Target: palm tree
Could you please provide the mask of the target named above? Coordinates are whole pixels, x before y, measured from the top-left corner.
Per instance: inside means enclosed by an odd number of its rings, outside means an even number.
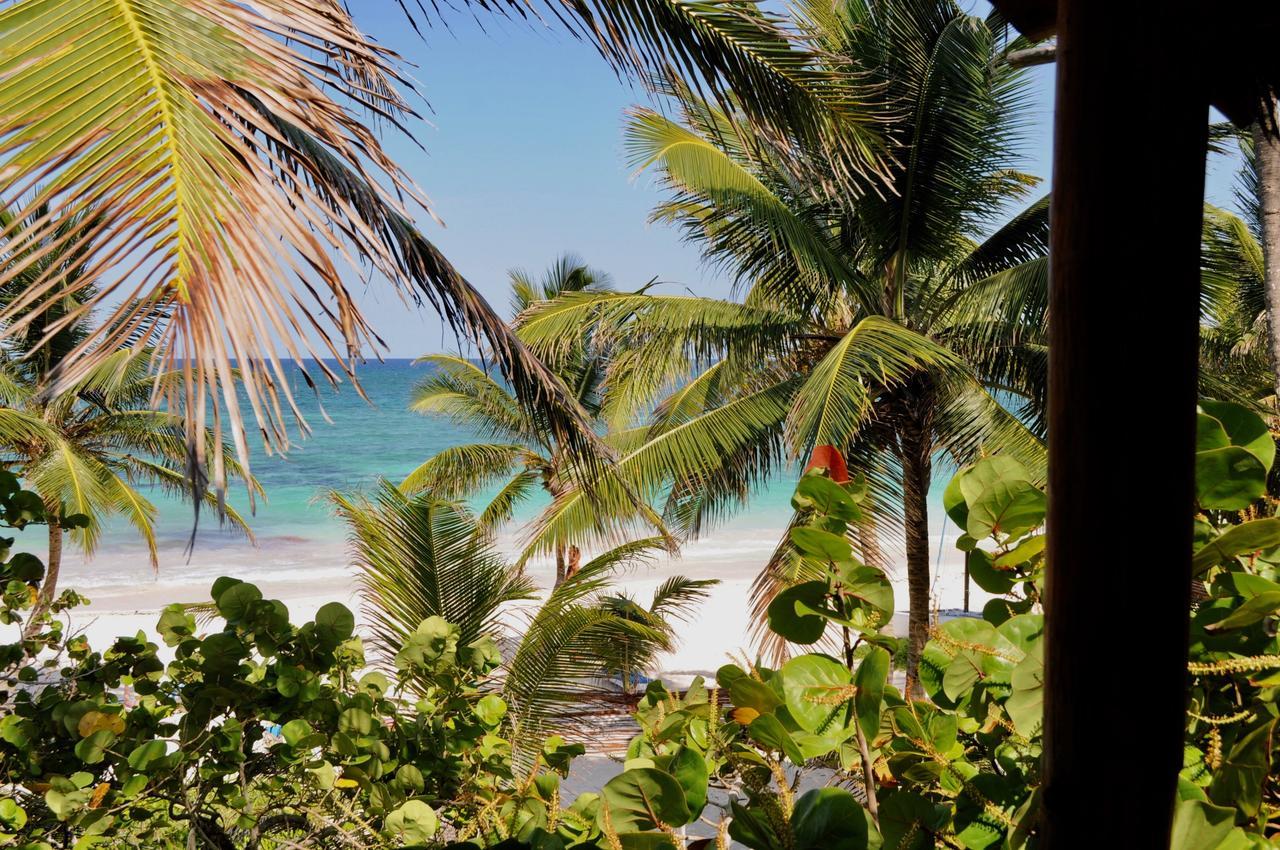
[[[743,122],[735,105],[726,111],[676,83],[664,87],[679,109],[678,122],[647,108],[633,111],[626,140],[637,167],[657,169],[673,197],[655,209],[653,219],[679,225],[710,261],[729,269],[746,291],[741,302],[637,293],[571,295],[535,308],[523,321],[521,337],[538,352],[555,351],[572,328],[589,324],[600,343],[646,352],[608,373],[605,386],[645,404],[659,401],[644,444],[618,459],[618,474],[646,496],[665,499],[665,518],[690,535],[742,504],[769,475],[818,446],[835,445],[868,480],[870,512],[857,536],[865,559],[879,558],[881,536],[901,530],[905,545],[910,604],[908,679],[913,686],[930,619],[929,494],[936,459],[964,462],[983,452],[1010,452],[1042,471],[1041,412],[1045,379],[1047,197],[997,227],[1002,211],[1027,195],[1036,180],[1012,169],[1025,92],[1022,73],[1003,62],[1003,26],[965,14],[950,0],[847,0],[836,5],[802,3],[796,21],[841,73],[857,75],[876,91],[896,156],[886,193],[850,197],[820,177],[836,168],[822,148],[760,135]],[[544,518],[534,548],[573,533],[585,521],[581,491],[560,498]],[[756,582],[757,615],[803,566],[784,544]]]
[[[207,470],[191,476],[182,416],[153,404],[156,388],[179,379],[175,373],[149,374],[150,349],[142,344],[129,345],[108,353],[76,381],[59,384],[55,392],[47,392],[48,379],[68,355],[87,338],[92,314],[82,309],[96,297],[96,287],[82,283],[86,252],[72,250],[58,237],[75,231],[82,222],[52,215],[47,207],[37,207],[33,215],[56,222],[48,241],[27,247],[38,256],[7,252],[4,262],[25,267],[0,293],[0,306],[20,300],[30,280],[53,268],[58,269],[61,282],[54,305],[29,318],[22,310],[14,314],[23,328],[7,336],[0,351],[0,461],[13,468],[44,501],[48,519],[49,543],[46,573],[40,591],[40,605],[48,606],[55,597],[66,531],[85,553],[93,553],[105,518],[122,515],[145,541],[153,567],[158,567],[154,524],[158,509],[137,487],[147,484],[189,499],[194,495],[215,507],[218,498],[206,488]],[[222,519],[252,537],[245,521],[233,507],[223,505]],[[252,497],[261,492],[256,482],[231,459],[228,473],[245,479]],[[9,213],[0,212],[0,227],[9,223]]]
[[[230,432],[239,459],[248,467],[247,418],[270,447],[288,447],[287,418],[307,429],[280,360],[314,357],[325,380],[351,379],[363,349],[379,343],[344,283],[343,271],[366,263],[390,279],[408,301],[429,302],[457,329],[487,343],[519,399],[586,459],[607,455],[561,383],[524,350],[488,304],[413,224],[413,213],[431,212],[423,196],[393,161],[361,115],[392,127],[411,114],[398,57],[365,35],[337,0],[128,0],[16,0],[0,10],[0,130],[0,197],[22,197],[33,183],[47,179],[0,234],[17,254],[48,241],[57,225],[30,213],[46,204],[71,221],[93,206],[98,215],[59,238],[84,255],[82,283],[100,288],[84,309],[111,298],[109,318],[61,361],[50,380],[73,385],[128,337],[155,335],[160,367],[181,372],[169,398],[193,435],[214,419]],[[874,179],[884,155],[877,126],[859,110],[854,82],[813,67],[813,52],[755,5],[720,5],[684,0],[549,0],[545,9],[572,31],[590,40],[617,70],[639,75],[677,68],[719,93],[737,89],[745,111],[763,127],[789,128],[806,139],[828,138],[841,155],[841,174],[850,189]],[[58,269],[45,269],[0,317],[10,334],[56,303],[63,282]],[[203,466],[206,446],[220,455],[222,442],[191,438],[194,465]],[[528,6],[511,0],[482,8],[525,16]],[[0,273],[0,287],[12,283],[27,267],[13,263]],[[221,461],[211,463],[217,489],[224,487]]]
[[[351,547],[373,648],[388,662],[425,618],[439,616],[459,627],[461,646],[487,635],[505,645],[500,692],[511,708],[509,718],[516,747],[537,747],[561,710],[599,689],[603,673],[638,670],[674,644],[670,617],[680,616],[704,596],[709,582],[673,578],[664,584],[643,617],[619,609],[616,598],[604,595],[618,570],[644,561],[663,538],[637,539],[598,556],[554,588],[543,602],[524,617],[514,616],[507,606],[536,598],[536,588],[518,564],[507,564],[493,547],[485,529],[465,507],[427,492],[411,497],[386,481],[371,497],[333,493],[330,497],[340,518],[349,526]],[[618,652],[623,645],[632,651],[627,667],[620,667]]]
[[[620,677],[625,692],[633,693],[637,684],[636,673],[652,667],[659,653],[673,651],[678,643],[674,621],[685,620],[719,581],[712,579],[697,580],[673,575],[656,588],[648,607],[643,606],[630,594],[620,592],[603,595],[597,604],[621,620],[638,624],[646,630],[638,636],[627,631],[620,631],[617,639],[606,646],[611,655],[605,659],[605,670]]]
[[[414,388],[409,408],[426,416],[447,415],[464,427],[479,431],[489,442],[462,444],[442,450],[411,472],[399,486],[405,493],[429,492],[441,499],[468,499],[486,487],[501,482],[496,495],[478,516],[482,527],[492,530],[510,520],[517,507],[540,489],[554,500],[572,486],[576,459],[572,449],[547,427],[545,419],[522,408],[512,391],[481,366],[458,355],[430,355],[417,361],[431,365],[433,373]],[[603,433],[601,389],[611,353],[578,336],[547,364],[569,390],[575,403],[590,417],[591,426]],[[559,258],[539,280],[520,270],[510,272],[513,308],[517,314],[569,293],[609,291],[609,277],[569,255]],[[557,585],[574,569],[577,552],[572,541],[561,540],[554,546]]]
[[[1241,134],[1233,128],[1225,130],[1225,138],[1237,141],[1242,157],[1235,193],[1235,204],[1239,214],[1206,204],[1202,252],[1202,309],[1200,362],[1201,393],[1204,397],[1226,399],[1274,411],[1276,402],[1275,353],[1270,328],[1274,327],[1268,255],[1264,247],[1263,195],[1260,176],[1262,170],[1255,137]]]
[[[1280,140],[1260,121],[1253,126],[1246,152],[1248,161],[1246,167],[1252,178],[1249,206],[1253,212],[1254,235],[1263,250],[1263,277],[1265,281],[1267,313],[1271,330],[1269,337],[1274,395],[1280,396],[1280,300]],[[1277,120],[1276,99],[1268,95],[1268,107],[1272,124]]]

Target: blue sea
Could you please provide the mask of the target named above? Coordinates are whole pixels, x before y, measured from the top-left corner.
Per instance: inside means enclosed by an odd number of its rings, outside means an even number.
[[[193,519],[191,506],[157,492],[147,494],[161,508],[158,526],[160,568],[153,570],[137,533],[121,522],[110,523],[92,560],[70,555],[64,568],[65,582],[93,596],[109,589],[113,597],[125,588],[204,587],[218,575],[231,574],[248,580],[333,583],[349,581],[344,528],[332,515],[324,496],[332,490],[349,491],[373,488],[381,477],[396,482],[440,449],[479,438],[477,434],[440,416],[426,417],[407,410],[412,387],[429,374],[431,366],[407,360],[391,360],[362,366],[358,375],[369,401],[364,400],[348,385],[321,388],[318,399],[299,377],[295,393],[312,429],[311,436],[293,443],[286,456],[266,456],[256,444],[251,467],[268,494],[249,519],[256,538],[256,547],[235,532],[220,529],[212,510],[202,510],[194,548],[188,551]],[[787,475],[762,489],[745,508],[698,545],[699,558],[749,566],[751,575],[763,563],[790,515],[789,501],[795,478]],[[248,503],[242,486],[233,485],[228,499],[248,517]],[[530,502],[519,519],[530,519],[546,502]],[[519,531],[513,527],[505,544],[514,550]],[[944,482],[935,482],[935,506]],[[321,403],[332,424],[320,413]],[[942,513],[935,507],[935,524]]]

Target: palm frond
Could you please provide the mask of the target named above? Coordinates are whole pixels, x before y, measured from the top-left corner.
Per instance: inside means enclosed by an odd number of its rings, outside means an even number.
[[[510,521],[519,505],[529,498],[542,487],[542,474],[536,470],[524,469],[513,476],[499,490],[477,517],[477,525],[489,534]]]
[[[42,418],[13,407],[0,406],[0,444],[10,446],[16,443],[24,443],[42,445],[53,444],[60,436],[54,427]],[[19,391],[15,386],[13,393]]]
[[[957,264],[952,272],[953,276],[969,279],[985,278],[1022,264],[1047,256],[1048,252],[1050,195],[1046,194],[1010,220],[985,239]]]
[[[592,599],[607,588],[611,582],[614,565],[608,562],[586,566],[554,588],[542,606],[531,616],[514,654],[506,666],[503,694],[510,706],[511,741],[521,749],[540,746],[556,713],[567,705],[581,700],[592,688],[591,682],[604,671],[604,659],[609,657],[609,644],[616,636],[617,618],[610,612],[591,603]]]
[[[700,227],[719,231],[711,245],[713,254],[727,249],[722,243],[733,218],[750,222],[761,244],[753,249],[774,263],[779,255],[790,257],[794,274],[763,274],[768,262],[740,264],[736,273],[753,279],[773,296],[796,304],[830,297],[833,292],[852,292],[866,303],[876,303],[880,294],[841,253],[820,223],[804,217],[753,173],[749,165],[736,159],[723,149],[722,137],[707,138],[650,109],[634,109],[625,127],[625,138],[631,164],[638,171],[658,166],[669,185],[685,196],[698,199],[715,211],[714,216],[697,216]],[[670,218],[671,208],[660,208],[655,217]],[[740,243],[734,253],[743,256]]]
[[[8,254],[24,258],[0,270],[0,287],[26,273],[39,258],[26,248],[45,244],[65,218],[93,211],[83,224],[55,238],[83,259],[75,289],[63,288],[68,268],[46,267],[2,312],[7,334],[20,333],[56,299],[96,285],[96,295],[46,328],[44,340],[107,299],[119,306],[61,362],[52,379],[71,383],[124,340],[161,323],[162,360],[184,367],[185,388],[171,397],[172,408],[185,411],[191,431],[203,428],[208,407],[221,406],[242,461],[248,456],[238,386],[260,431],[271,444],[287,445],[284,411],[298,415],[279,357],[339,356],[348,372],[359,349],[375,339],[343,282],[339,264],[351,265],[349,233],[370,229],[352,208],[336,218],[305,182],[285,173],[273,151],[281,139],[262,109],[302,129],[396,209],[399,195],[418,199],[415,189],[357,118],[353,106],[390,117],[408,107],[392,87],[394,56],[360,34],[337,3],[270,0],[249,4],[218,0],[193,4],[176,0],[88,0],[70,5],[56,0],[26,0],[0,11],[0,128],[6,137],[0,195],[23,199],[0,237]],[[356,249],[383,270],[400,268],[391,247],[365,240]],[[312,296],[296,291],[294,277],[305,277]],[[60,211],[31,221],[30,213],[43,207]],[[334,68],[359,69],[355,80]]]
[[[571,543],[614,542],[640,516],[620,488],[626,486],[643,500],[658,498],[667,481],[704,478],[733,457],[740,446],[779,443],[783,423],[797,383],[789,380],[745,396],[659,433],[619,459],[610,478],[594,481],[592,492],[574,488],[559,496],[533,524],[521,560]],[[768,467],[757,467],[750,473],[761,480],[768,475]]]
[[[459,627],[462,646],[483,636],[503,633],[499,613],[504,603],[532,598],[535,586],[521,572],[506,565],[464,507],[426,495],[410,497],[384,481],[371,498],[332,492],[328,497],[340,519],[348,525],[352,561],[357,569],[363,607],[371,629],[370,642],[384,658],[391,658],[404,644],[405,639],[426,617],[439,616]]]
[[[952,351],[928,338],[883,317],[869,315],[847,332],[812,370],[797,395],[794,407],[788,418],[787,431],[793,453],[800,455],[814,445],[846,445],[871,415],[873,399],[879,388],[897,386],[918,372],[934,370],[949,371],[959,368],[961,362]]]
[[[522,444],[489,444],[473,443],[449,447],[440,451],[415,469],[400,483],[399,489],[409,496],[424,492],[442,500],[453,501],[466,498],[476,491],[511,473],[514,469],[531,462],[540,464],[545,462]]]
[[[185,472],[135,455],[118,458],[118,462],[134,477],[158,486],[167,493],[178,498],[190,499],[192,491],[191,483]],[[221,499],[216,491],[205,487],[200,494],[202,504],[213,511],[221,527],[230,529],[242,534],[251,545],[256,545],[256,538],[247,518],[232,505]],[[246,480],[250,488],[260,498],[265,498],[265,493],[257,480],[250,475]]]
[[[534,437],[516,399],[487,372],[475,363],[454,355],[431,355],[418,359],[417,363],[429,363],[434,372],[411,391],[409,409],[421,414],[443,414],[466,426],[475,427],[493,437],[532,442]]]
[[[649,609],[651,613],[666,619],[687,619],[692,613],[692,609],[709,597],[710,589],[719,584],[719,580],[709,579],[693,579],[683,576],[677,575],[670,577],[655,590]]]
[[[1011,410],[1001,403],[978,382],[961,380],[943,390],[935,427],[936,441],[940,450],[945,450],[957,466],[972,462],[985,455],[996,453],[1009,454],[1022,463],[1037,482],[1043,482],[1047,474],[1047,453],[1044,441]]]

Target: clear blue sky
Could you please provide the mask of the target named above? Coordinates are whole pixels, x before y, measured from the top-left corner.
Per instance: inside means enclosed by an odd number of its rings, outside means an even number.
[[[562,251],[571,251],[612,274],[620,287],[637,286],[655,277],[672,282],[670,290],[725,295],[728,283],[701,266],[696,250],[681,243],[675,230],[645,224],[648,211],[660,196],[646,176],[633,180],[622,150],[621,129],[624,109],[644,99],[644,92],[618,79],[589,45],[571,37],[560,26],[504,20],[481,11],[448,13],[449,31],[438,25],[417,37],[393,0],[367,0],[351,5],[360,26],[415,64],[413,74],[431,111],[409,127],[426,152],[402,137],[386,134],[387,145],[411,177],[426,191],[447,227],[442,229],[422,216],[424,230],[468,278],[506,315],[506,270],[514,266],[540,270]],[[373,287],[360,299],[368,316],[390,347],[390,357],[407,357],[456,347],[431,309],[411,314],[387,288]],[[1035,104],[1025,147],[1025,169],[1048,180],[1052,105],[1052,67],[1033,69]],[[1229,203],[1233,164],[1225,163],[1210,168],[1209,195],[1216,203]],[[1133,147],[1118,134],[1116,155],[1127,156]],[[974,2],[977,13],[985,13],[986,4]]]

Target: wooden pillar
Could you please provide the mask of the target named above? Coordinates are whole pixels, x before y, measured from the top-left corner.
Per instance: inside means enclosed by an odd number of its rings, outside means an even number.
[[[1059,0],[1051,249],[1050,450],[1044,804],[1045,847],[1055,850],[1110,847],[1167,849],[1184,717],[1198,333],[1198,273],[1208,112],[1197,71],[1199,4],[1134,0]]]

